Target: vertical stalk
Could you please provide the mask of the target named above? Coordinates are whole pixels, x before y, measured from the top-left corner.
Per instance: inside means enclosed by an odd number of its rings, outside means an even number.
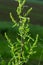
[[[42,57],[43,49],[42,49],[39,61],[38,65],[40,65],[41,59]]]

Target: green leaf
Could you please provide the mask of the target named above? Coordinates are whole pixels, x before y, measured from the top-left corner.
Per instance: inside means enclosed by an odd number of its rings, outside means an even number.
[[[29,46],[25,45],[25,48],[28,52],[28,47]]]

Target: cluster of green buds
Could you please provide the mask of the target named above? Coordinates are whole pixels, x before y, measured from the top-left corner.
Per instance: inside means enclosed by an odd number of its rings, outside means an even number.
[[[23,63],[27,63],[27,62],[31,55],[37,52],[33,50],[36,46],[38,40],[38,33],[35,40],[30,36],[29,31],[30,31],[30,28],[29,27],[30,18],[29,17],[26,17],[30,12],[32,10],[32,8],[29,9],[23,16],[21,15],[23,7],[26,1],[26,0],[24,0],[22,1],[22,0],[16,0],[19,4],[16,11],[18,15],[19,18],[19,22],[18,22],[13,18],[12,13],[10,12],[10,17],[13,23],[15,24],[12,26],[14,28],[16,26],[18,27],[18,30],[19,32],[16,33],[18,34],[18,37],[16,38],[17,41],[14,44],[11,42],[10,38],[7,36],[7,34],[5,33],[5,36],[9,44],[9,46],[11,50],[10,50],[12,57],[8,63],[8,65],[23,65]],[[31,45],[31,41],[33,42],[32,45]],[[31,45],[31,46],[30,45]]]

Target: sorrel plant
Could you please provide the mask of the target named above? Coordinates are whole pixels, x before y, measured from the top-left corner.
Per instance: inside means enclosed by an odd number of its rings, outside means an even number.
[[[18,2],[18,6],[16,11],[19,19],[19,21],[16,21],[12,15],[11,11],[10,13],[10,17],[12,21],[14,24],[12,27],[12,29],[16,27],[18,27],[18,29],[16,29],[20,32],[17,32],[18,36],[17,35],[16,42],[14,43],[12,43],[10,38],[8,36],[6,32],[5,31],[5,36],[9,44],[11,55],[12,56],[8,63],[8,65],[23,65],[23,64],[28,62],[28,60],[32,54],[36,53],[37,52],[33,49],[36,47],[38,39],[38,34],[36,35],[36,39],[33,39],[29,33],[30,29],[29,27],[30,19],[27,15],[29,14],[32,9],[33,8],[28,9],[28,11],[23,15],[21,15],[24,5],[26,1],[26,0],[21,1],[23,0],[15,0]]]

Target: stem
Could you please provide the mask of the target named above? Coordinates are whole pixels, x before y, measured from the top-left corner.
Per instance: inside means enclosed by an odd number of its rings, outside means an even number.
[[[41,53],[38,65],[40,65],[41,60],[43,51],[42,49]]]

